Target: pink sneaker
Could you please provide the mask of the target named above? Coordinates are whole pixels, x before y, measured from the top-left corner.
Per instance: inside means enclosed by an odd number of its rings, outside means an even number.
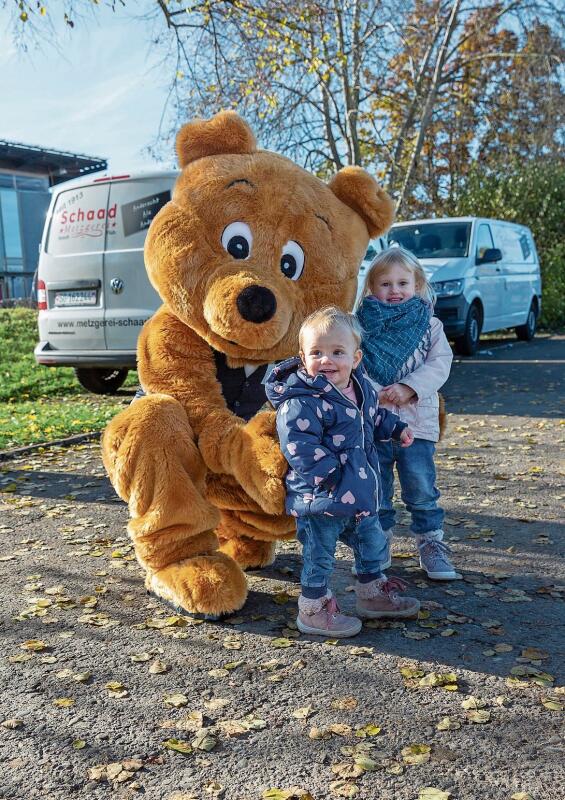
[[[354,587],[357,597],[356,609],[361,618],[404,618],[416,616],[420,608],[420,602],[414,597],[400,597],[398,593],[403,591],[407,588],[407,584],[399,578],[393,577],[389,579],[383,578],[364,584],[357,582]]]
[[[297,628],[303,633],[307,634],[331,636],[333,638],[345,638],[354,636],[360,632],[363,623],[358,618],[341,614],[335,599],[329,591],[324,597],[317,599],[304,598],[301,594],[298,600],[299,613],[297,619]]]

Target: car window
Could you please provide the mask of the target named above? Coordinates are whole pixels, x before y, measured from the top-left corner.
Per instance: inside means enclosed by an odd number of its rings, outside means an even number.
[[[56,200],[50,224],[48,239],[46,248],[48,253],[57,255],[103,252],[107,225],[115,225],[115,220],[108,207],[108,184],[82,187],[68,190],[60,193]]]
[[[534,249],[530,234],[526,229],[504,225],[499,225],[496,232],[497,240],[502,251],[505,259],[509,263],[534,263]]]
[[[471,224],[466,222],[441,222],[415,225],[392,226],[388,238],[389,245],[398,244],[411,252],[419,258],[432,259],[462,257],[467,256]]]
[[[492,249],[494,246],[490,226],[486,224],[480,224],[478,229],[477,240],[476,255],[477,259],[482,259],[487,249]]]
[[[381,253],[387,246],[387,242],[385,237],[379,237],[374,239],[369,242],[367,250],[363,258],[362,266],[367,267],[377,254]]]

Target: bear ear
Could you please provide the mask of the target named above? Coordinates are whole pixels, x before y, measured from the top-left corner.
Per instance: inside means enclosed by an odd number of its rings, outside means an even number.
[[[208,120],[197,119],[183,126],[178,133],[176,139],[176,150],[180,166],[184,168],[187,164],[202,157],[223,154],[249,154],[256,151],[256,141],[253,133],[247,123],[236,113],[232,111],[223,111]]]
[[[351,208],[364,220],[371,238],[381,235],[388,230],[394,219],[394,205],[392,199],[366,171],[356,166],[350,166],[344,168],[337,173],[329,183],[329,187],[339,200]]]

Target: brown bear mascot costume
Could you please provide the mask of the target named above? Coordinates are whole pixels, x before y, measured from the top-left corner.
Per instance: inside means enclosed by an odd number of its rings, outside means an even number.
[[[150,591],[188,612],[217,616],[242,608],[248,594],[243,569],[273,563],[276,540],[292,538],[296,524],[284,512],[286,462],[278,448],[274,412],[266,409],[263,381],[268,365],[297,353],[299,325],[310,312],[329,304],[351,309],[355,296],[358,270],[369,240],[387,230],[393,219],[392,201],[361,167],[345,167],[327,184],[278,154],[258,149],[251,129],[235,112],[221,112],[210,120],[190,122],[179,131],[176,144],[181,171],[171,199],[151,223],[145,246],[147,275],[164,303],[143,328],[138,344],[138,371],[145,394],[113,419],[103,436],[103,461],[116,491],[129,506],[131,518],[128,529]]]

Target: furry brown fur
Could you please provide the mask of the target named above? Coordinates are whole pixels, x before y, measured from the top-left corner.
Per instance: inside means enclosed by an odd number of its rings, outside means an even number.
[[[287,464],[279,450],[272,411],[259,410],[247,423],[228,409],[217,375],[214,351],[226,355],[228,367],[261,366],[296,353],[299,325],[314,309],[333,303],[349,310],[355,297],[358,268],[370,237],[383,233],[393,221],[392,201],[368,174],[356,167],[343,169],[328,185],[280,155],[256,149],[252,131],[234,112],[223,112],[209,121],[195,121],[182,128],[176,140],[181,172],[170,202],[160,211],[150,227],[144,252],[149,277],[164,304],[145,326],[138,342],[138,371],[146,394],[111,421],[103,436],[103,461],[117,492],[129,505],[131,520],[128,526],[138,560],[147,572],[146,585],[158,595],[189,611],[218,614],[235,611],[246,601],[246,582],[241,568],[268,564],[274,559],[274,542],[294,536],[294,521],[284,515],[284,476]],[[253,239],[247,258],[233,257],[221,241],[229,224],[244,222]],[[305,255],[303,273],[295,281],[281,270],[281,257],[288,242],[298,243]]]

